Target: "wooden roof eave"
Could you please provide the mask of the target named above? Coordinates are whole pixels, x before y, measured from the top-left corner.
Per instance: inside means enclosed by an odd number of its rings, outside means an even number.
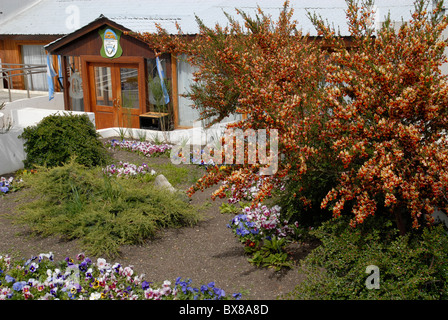
[[[34,42],[54,41],[59,38],[65,35],[61,34],[0,34],[0,40],[24,41],[36,41]]]
[[[108,25],[116,29],[123,31],[131,31],[131,30],[113,21],[102,15],[90,23],[81,28],[54,41],[44,46],[45,50],[46,50],[51,54],[57,54],[57,51],[73,41],[99,28],[104,25]]]

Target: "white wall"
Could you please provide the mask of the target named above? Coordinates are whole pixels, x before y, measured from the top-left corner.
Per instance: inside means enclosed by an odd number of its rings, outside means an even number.
[[[55,110],[47,109],[25,108],[22,109],[12,110],[13,126],[18,127],[24,128],[30,126],[36,125],[38,123],[44,118],[48,116],[56,114],[61,115],[68,114],[66,113],[73,114],[87,114],[89,118],[95,126],[95,117],[94,113],[90,112],[79,112],[75,111]]]
[[[14,128],[5,134],[0,134],[0,174],[10,173],[23,168],[23,161],[26,156],[23,144],[23,140],[17,137],[23,132],[23,128]]]
[[[186,141],[189,144],[200,145],[204,145],[210,142],[217,137],[222,135],[225,130],[225,126],[229,123],[223,123],[217,124],[208,129],[204,129],[201,125],[200,121],[196,121],[193,128],[187,129],[178,129],[171,131],[164,131],[141,129],[132,129],[116,127],[96,130],[102,138],[120,137],[120,131],[125,133],[125,137],[128,139],[133,139],[138,140],[140,135],[146,135],[146,140],[150,141],[156,138],[162,141],[173,144],[179,144]]]
[[[55,93],[54,97],[50,102],[48,96],[42,96],[30,98],[21,99],[11,102],[6,102],[4,108],[1,112],[5,114],[5,120],[12,118],[12,122],[15,123],[15,119],[12,117],[12,113],[16,110],[27,108],[33,108],[51,110],[64,110],[64,104],[63,93]]]
[[[41,120],[47,116],[54,114],[72,113],[73,114],[87,114],[92,123],[95,124],[95,118],[94,113],[76,112],[71,111],[57,110],[33,108],[22,108],[10,110],[14,121],[14,124],[11,130],[3,134],[0,134],[0,175],[13,172],[20,169],[24,168],[23,161],[26,157],[23,144],[25,142],[17,137],[23,132],[23,128],[38,124]]]
[[[6,102],[4,108],[1,112],[2,116],[0,120],[0,126],[6,125],[11,122],[12,126],[11,130],[0,135],[0,174],[10,173],[23,168],[23,161],[26,156],[23,144],[23,140],[17,137],[22,133],[24,128],[30,125],[35,125],[44,117],[64,109],[63,93],[55,93],[54,98],[49,102],[48,95],[17,100],[12,102]]]

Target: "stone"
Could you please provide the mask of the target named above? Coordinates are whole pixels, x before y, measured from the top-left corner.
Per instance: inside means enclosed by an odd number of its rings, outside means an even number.
[[[161,188],[166,189],[171,192],[176,192],[176,190],[170,183],[163,174],[160,174],[155,178],[154,185],[157,187]]]

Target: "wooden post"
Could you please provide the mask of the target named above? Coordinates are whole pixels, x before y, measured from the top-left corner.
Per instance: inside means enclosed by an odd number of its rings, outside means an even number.
[[[62,72],[63,80],[62,78],[63,85],[64,109],[67,110],[71,110],[70,100],[69,91],[69,85],[67,67],[68,67],[67,62],[68,57],[67,56],[63,56],[61,57],[62,63]]]
[[[395,208],[394,213],[397,227],[401,236],[404,236],[406,233],[406,226],[403,215],[404,214],[404,210],[400,208]]]
[[[177,74],[177,59],[175,55],[171,54],[171,63],[172,83],[172,101],[174,117],[174,129],[177,129],[179,125],[179,121],[178,102],[178,84],[177,79],[178,81]]]

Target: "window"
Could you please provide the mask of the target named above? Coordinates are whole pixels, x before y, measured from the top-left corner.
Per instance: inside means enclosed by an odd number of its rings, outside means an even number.
[[[113,106],[112,85],[111,67],[94,67],[95,81],[96,104],[106,106]]]
[[[178,57],[177,64],[178,88],[179,122],[179,126],[193,127],[195,121],[197,121],[200,117],[200,109],[193,108],[193,102],[188,98],[181,96],[189,93],[191,84],[193,83],[193,74],[197,69],[189,63],[187,59],[187,55],[183,54]],[[221,123],[237,121],[241,120],[242,117],[241,114],[232,114],[222,120]],[[208,124],[211,121],[206,119],[202,121],[202,125]]]
[[[169,66],[170,59],[162,56],[160,59],[160,61],[165,79],[164,84],[167,92],[170,98],[168,105],[165,103],[164,94],[156,64],[156,59],[147,59],[148,83],[148,91],[150,107],[150,111],[163,112],[170,112],[171,92],[171,69]]]
[[[21,47],[23,64],[29,64],[46,65],[46,55],[43,46],[39,45],[22,45]],[[45,72],[39,73],[32,74],[25,78],[25,83],[27,87],[31,90],[36,91],[47,91],[48,89],[47,77]]]
[[[138,79],[138,69],[134,68],[120,68],[121,88],[122,102],[122,106],[126,108],[130,108],[139,109],[139,102]]]
[[[183,94],[187,94],[193,81],[193,73],[195,72],[195,68],[187,61],[187,56],[183,54],[178,57],[177,64],[178,86],[178,94],[179,126],[183,126],[192,127],[194,122],[200,118],[200,110],[196,109],[192,107],[193,103],[190,99],[182,96]]]

